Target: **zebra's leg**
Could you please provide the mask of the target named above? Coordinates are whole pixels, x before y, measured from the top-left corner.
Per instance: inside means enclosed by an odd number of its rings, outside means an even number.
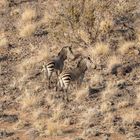
[[[60,86],[60,81],[58,79],[56,82],[56,87],[55,91],[58,91],[58,89],[61,85]]]
[[[51,88],[50,84],[51,86],[51,78],[49,76],[48,81],[49,81],[48,88],[50,89]]]
[[[48,80],[49,82],[48,87],[50,90],[51,86],[51,81],[52,73],[54,72],[51,72],[48,76]]]
[[[68,95],[68,90],[70,86],[70,83],[67,83],[65,89],[64,93],[65,91],[65,101],[69,102],[69,95],[68,97],[69,93]]]
[[[58,70],[56,70],[56,75],[57,77],[55,85],[57,88],[59,82],[60,85],[58,78],[60,74],[60,71]]]
[[[76,90],[78,90],[79,80],[80,79],[76,80]]]
[[[84,77],[85,74],[83,74],[80,76],[79,83],[79,87],[81,87]]]

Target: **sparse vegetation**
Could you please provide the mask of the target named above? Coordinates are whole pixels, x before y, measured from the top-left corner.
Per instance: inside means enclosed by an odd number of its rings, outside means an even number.
[[[57,122],[48,121],[47,126],[47,133],[46,131],[47,135],[55,136],[60,135],[62,135],[62,129],[61,131],[62,127],[61,129],[61,124],[60,124]]]
[[[6,47],[8,45],[8,41],[6,37],[2,36],[0,39],[0,47]]]
[[[32,35],[34,34],[32,33],[34,33],[36,29],[36,25],[32,23],[30,23],[24,26],[23,24],[23,26],[20,30],[20,33],[19,33],[21,37],[28,37]]]
[[[0,6],[1,8],[5,6],[6,6],[7,2],[7,0],[1,0],[0,2]]]
[[[54,1],[50,0],[44,1],[10,0],[0,0],[0,90],[0,139],[19,139],[24,140],[35,139],[40,140],[45,139],[49,140],[53,139],[62,140],[79,139],[83,140],[102,139],[120,140],[122,139],[135,140],[140,138],[139,128],[140,120],[140,111],[139,111],[140,97],[140,28],[139,24],[140,0],[77,0],[60,0]],[[85,73],[82,85],[77,88],[75,82],[72,83],[68,91],[68,101],[64,99],[66,93],[62,91],[54,91],[58,79],[54,71],[51,80],[51,88],[48,90],[48,83],[47,74],[43,70],[43,64],[46,64],[51,58],[56,59],[55,57],[64,46],[71,46],[74,53],[75,59],[67,59],[64,64],[64,70],[69,71],[75,67],[81,58],[76,59],[80,54],[85,57],[90,57],[93,62],[91,67]]]
[[[127,53],[131,52],[131,51],[135,45],[135,42],[131,42],[133,41],[129,42],[131,41],[127,42],[124,42],[121,44],[119,50],[118,48],[118,52],[122,54],[123,55]],[[131,50],[130,51],[130,49],[131,49]]]
[[[23,13],[21,18],[23,22],[29,22],[36,18],[36,14],[35,10],[34,10],[30,8],[26,9],[25,9]]]
[[[84,100],[86,100],[84,99],[88,96],[87,91],[88,93],[88,88],[84,88],[79,90],[74,94],[76,95],[75,100],[80,101],[80,102]]]
[[[110,71],[116,66],[121,64],[121,58],[120,60],[119,56],[113,55],[114,56],[110,56],[108,59],[108,70]]]
[[[24,109],[25,109],[36,106],[38,103],[39,105],[39,102],[40,98],[34,94],[32,93],[29,92],[31,91],[25,90],[25,92],[23,96],[21,97],[21,101],[20,101],[23,108]]]
[[[93,47],[91,54],[92,52],[91,56],[92,54],[93,58],[96,58],[98,56],[103,56],[109,54],[109,46],[107,44],[101,43],[97,43],[94,48]],[[90,51],[91,51],[91,50],[90,49]]]

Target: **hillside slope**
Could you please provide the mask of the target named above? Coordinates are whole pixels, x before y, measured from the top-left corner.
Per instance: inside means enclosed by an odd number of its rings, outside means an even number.
[[[139,0],[76,0],[28,0],[0,0],[0,139],[9,140],[140,140],[140,4]],[[56,92],[55,90],[56,74],[53,75],[52,84],[52,88],[48,90],[48,81],[42,70],[42,66],[49,59],[57,54],[64,45],[71,45],[75,55],[80,53],[85,56],[89,56],[94,63],[86,73],[82,86],[77,88],[75,83],[72,83],[71,87],[68,93],[69,98],[69,102],[63,100],[64,93],[60,91]],[[72,62],[69,58],[65,64],[64,70],[71,69],[77,65],[77,60]]]

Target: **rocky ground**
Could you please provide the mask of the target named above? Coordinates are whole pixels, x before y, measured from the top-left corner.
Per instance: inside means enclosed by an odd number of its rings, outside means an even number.
[[[9,140],[86,140],[140,140],[140,8],[140,4],[139,0],[110,0],[102,0],[97,2],[96,0],[71,0],[66,1],[56,0],[1,0],[0,3],[0,139]],[[68,94],[69,98],[69,102],[63,100],[63,92],[55,92],[55,86],[56,76],[53,74],[52,84],[52,88],[48,90],[48,82],[44,75],[42,68],[43,64],[51,57],[55,56],[64,45],[72,45],[74,54],[80,53],[86,56],[90,56],[93,61],[93,65],[87,70],[83,85],[77,89],[74,82]],[[65,69],[69,69],[76,66],[77,61],[66,60]]]

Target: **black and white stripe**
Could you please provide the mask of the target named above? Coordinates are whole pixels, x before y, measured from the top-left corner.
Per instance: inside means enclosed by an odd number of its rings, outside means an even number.
[[[59,88],[66,91],[67,92],[69,86],[71,81],[72,81],[72,78],[71,73],[63,73],[59,76],[58,81],[57,88]]]
[[[49,60],[47,64],[45,64],[44,69],[45,74],[47,74],[48,82],[49,80],[49,86],[48,86],[50,89],[51,79],[52,75],[55,70],[57,76],[58,78],[58,76],[62,71],[64,66],[64,62],[67,58],[68,57],[72,57],[70,56],[74,57],[72,50],[70,46],[65,46],[67,47],[63,47],[56,57],[52,58],[50,61]]]
[[[47,70],[47,75],[49,79],[51,77],[53,72],[54,72],[55,66],[55,61],[52,61],[48,62],[46,66]]]
[[[57,85],[56,90],[60,89],[64,91],[65,92],[67,92],[71,82],[74,81],[76,81],[79,86],[82,84],[85,74],[86,70],[87,71],[89,64],[91,64],[92,61],[91,61],[89,57],[87,58],[85,57],[83,58],[78,62],[77,67],[72,69],[71,71],[67,71],[60,74],[58,78],[58,82]]]

